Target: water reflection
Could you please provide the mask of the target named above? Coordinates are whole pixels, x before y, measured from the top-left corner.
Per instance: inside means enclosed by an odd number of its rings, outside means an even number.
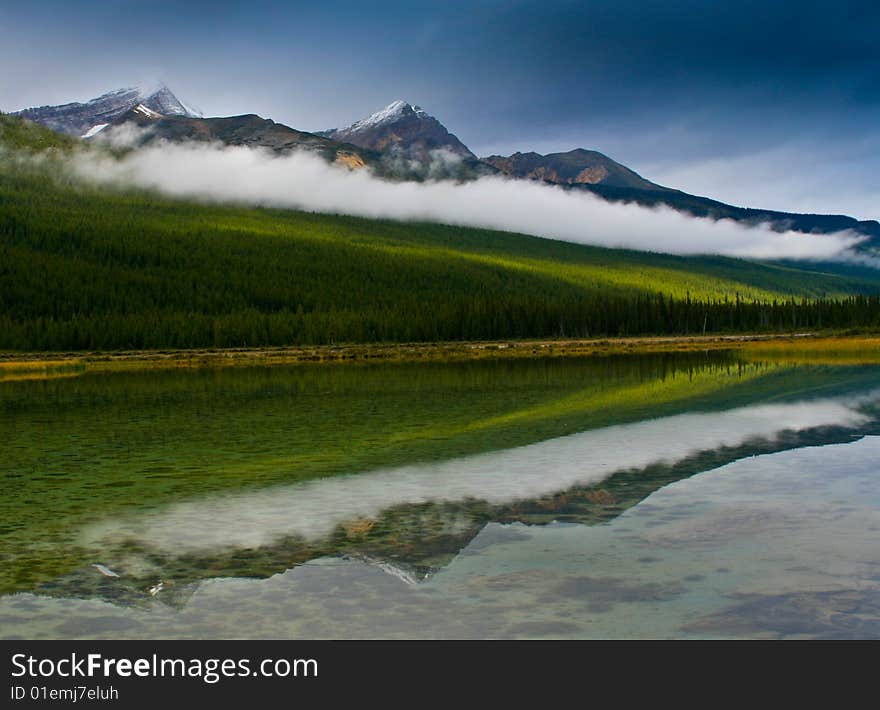
[[[479,453],[429,457],[416,443],[429,422],[371,433],[374,440],[407,440],[411,451],[386,456],[389,466],[343,467],[339,473],[254,488],[244,476],[236,487],[181,496],[173,488],[147,505],[132,504],[66,521],[63,562],[55,537],[31,538],[26,561],[41,554],[46,568],[37,581],[0,600],[3,635],[55,635],[304,636],[447,635],[754,635],[776,628],[766,620],[790,605],[798,618],[824,606],[856,608],[863,622],[857,633],[871,632],[878,616],[869,601],[820,589],[813,598],[749,590],[743,581],[767,567],[763,560],[732,573],[733,563],[687,571],[687,560],[726,547],[742,558],[757,538],[793,538],[810,528],[848,537],[849,550],[864,563],[880,525],[867,522],[878,493],[859,456],[840,469],[840,497],[803,508],[821,486],[804,470],[779,472],[775,461],[825,444],[823,451],[858,451],[855,439],[878,432],[879,379],[874,368],[778,368],[771,364],[744,368],[723,362],[664,364],[664,375],[635,358],[611,381],[596,381],[595,362],[566,372],[561,384],[550,371],[531,371],[515,396],[472,413],[445,402],[426,407],[426,414],[453,409],[457,414],[437,422],[448,453],[458,452],[464,440]],[[297,609],[314,617],[273,627],[252,614],[274,615],[290,605],[290,594],[301,596]],[[643,613],[660,605],[673,618],[684,610],[690,620],[663,631]],[[497,380],[481,389],[470,372],[467,384],[446,378],[447,393],[472,389],[470,402],[497,388]],[[790,563],[775,572],[784,590],[798,573]],[[629,614],[626,629],[609,630],[603,624],[623,611]],[[359,399],[350,381],[335,403],[336,408]],[[757,467],[752,481],[730,475],[740,465]],[[706,496],[704,478],[723,481],[723,491]],[[376,625],[351,620],[356,609],[376,616]],[[798,513],[777,504],[786,496],[800,501]],[[661,501],[681,487],[687,492],[672,504]],[[831,634],[829,628],[808,625],[806,633]],[[223,459],[204,463],[212,471],[223,470]],[[141,400],[129,413],[143,421]],[[858,494],[842,483],[860,480]],[[291,458],[274,456],[280,466],[290,466]],[[846,518],[845,534],[831,529]],[[168,480],[161,469],[154,480]]]
[[[181,503],[132,519],[113,519],[88,528],[82,536],[85,546],[109,551],[117,544],[130,549],[140,548],[152,558],[234,555],[230,550],[255,550],[283,543],[289,551],[312,545],[329,552],[341,531],[347,543],[360,538],[409,537],[415,546],[422,540],[453,538],[460,547],[488,520],[531,519],[526,511],[577,518],[589,514],[579,509],[616,503],[616,497],[597,485],[616,472],[630,471],[630,478],[645,478],[648,467],[673,466],[697,455],[725,448],[731,457],[749,454],[760,448],[773,448],[782,432],[792,435],[818,429],[855,430],[871,421],[863,409],[878,406],[879,392],[859,397],[741,408],[721,413],[688,414],[593,430],[517,448],[442,462],[378,470],[270,488],[258,492],[210,497]],[[340,541],[334,546],[349,548]]]

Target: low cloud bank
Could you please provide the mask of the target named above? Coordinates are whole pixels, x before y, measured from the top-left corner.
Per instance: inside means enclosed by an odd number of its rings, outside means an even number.
[[[850,232],[822,235],[772,231],[768,226],[746,227],[730,220],[716,221],[685,216],[669,208],[648,208],[607,202],[591,194],[537,183],[488,176],[465,184],[447,181],[391,182],[377,178],[368,171],[343,168],[303,152],[280,157],[262,149],[199,144],[162,144],[144,147],[118,159],[91,153],[79,153],[72,162],[76,174],[97,182],[153,188],[169,195],[208,200],[300,209],[308,211],[402,220],[419,220],[524,233],[583,244],[679,254],[713,254],[744,258],[867,261],[852,249],[865,238]]]

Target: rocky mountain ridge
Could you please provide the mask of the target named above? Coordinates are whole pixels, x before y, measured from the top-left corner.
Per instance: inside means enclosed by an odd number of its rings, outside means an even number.
[[[859,220],[843,215],[818,215],[739,207],[658,185],[598,151],[579,148],[569,151],[542,155],[535,152],[516,152],[509,156],[493,155],[480,159],[435,117],[420,107],[400,99],[349,126],[310,134],[253,114],[208,119],[182,102],[163,84],[150,89],[132,88],[110,91],[88,102],[30,108],[16,114],[67,135],[89,140],[102,139],[121,125],[133,124],[145,130],[138,137],[139,146],[159,140],[216,142],[265,148],[283,154],[302,149],[353,169],[369,168],[380,177],[397,180],[471,180],[490,174],[539,181],[575,190],[585,190],[611,202],[631,202],[650,207],[665,206],[693,216],[735,220],[747,224],[768,223],[775,229],[819,234],[848,230],[871,237],[870,244],[880,245],[880,223],[874,220]]]
[[[61,105],[28,108],[14,113],[14,114],[41,124],[61,133],[76,137],[91,137],[129,112],[139,105],[164,116],[176,116],[201,117],[201,113],[183,103],[163,83],[147,87],[132,87],[117,89],[85,102],[73,102]]]

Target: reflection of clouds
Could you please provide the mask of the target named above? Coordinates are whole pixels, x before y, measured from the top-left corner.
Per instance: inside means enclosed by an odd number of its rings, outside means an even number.
[[[716,413],[692,413],[589,431],[525,446],[443,462],[396,467],[275,487],[256,492],[220,495],[170,505],[160,512],[115,520],[86,528],[85,542],[131,538],[169,554],[193,552],[234,547],[258,547],[287,536],[301,536],[312,540],[327,535],[341,522],[375,517],[390,506],[438,501],[459,501],[471,498],[498,504],[538,497],[579,485],[595,484],[619,470],[644,468],[650,464],[679,461],[701,450],[740,446],[752,438],[772,439],[784,430],[796,431],[823,426],[857,427],[868,419],[854,408],[867,400],[855,397],[786,404],[760,405]]]

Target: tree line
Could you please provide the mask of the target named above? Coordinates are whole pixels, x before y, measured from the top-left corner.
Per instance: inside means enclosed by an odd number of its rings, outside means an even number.
[[[0,313],[0,348],[14,350],[77,350],[271,346],[385,342],[419,342],[535,338],[699,334],[703,333],[782,332],[823,329],[871,329],[880,327],[880,299],[874,295],[829,299],[739,303],[719,301],[673,300],[656,294],[629,298],[593,299],[588,297],[574,301],[542,302],[520,297],[504,303],[486,299],[454,299],[435,305],[410,303],[396,309],[366,308],[359,310],[287,310],[268,312],[251,309],[216,314],[156,310],[133,313],[83,313],[64,318],[42,315],[20,320]]]

